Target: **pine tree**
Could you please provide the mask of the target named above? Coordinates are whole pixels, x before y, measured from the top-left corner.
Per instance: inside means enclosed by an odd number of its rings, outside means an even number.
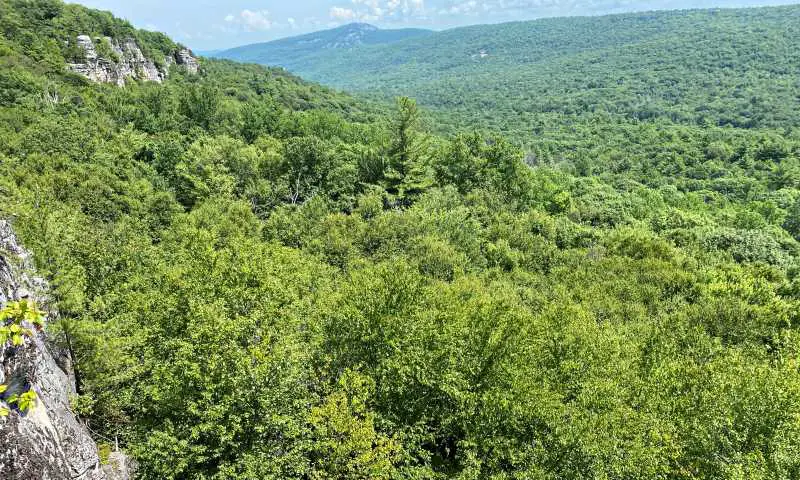
[[[415,101],[406,97],[399,97],[397,101],[397,112],[392,130],[393,136],[388,154],[389,158],[388,167],[384,175],[386,191],[397,197],[399,203],[407,205],[417,196],[423,192],[433,184],[427,161],[427,143],[419,131],[419,111]]]

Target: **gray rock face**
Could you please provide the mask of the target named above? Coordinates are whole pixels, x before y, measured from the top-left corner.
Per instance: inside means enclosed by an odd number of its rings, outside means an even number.
[[[9,385],[7,393],[21,393],[31,388],[39,395],[35,406],[26,412],[13,411],[6,417],[0,417],[0,478],[11,480],[41,479],[46,480],[99,480],[107,478],[101,469],[96,445],[85,428],[70,411],[69,396],[75,390],[68,375],[59,365],[62,356],[57,349],[49,345],[45,334],[39,333],[36,337],[26,340],[24,345],[17,347],[0,345],[0,384]],[[34,300],[40,308],[46,307],[46,282],[29,274],[32,270],[30,254],[19,245],[8,222],[0,220],[0,304],[24,298]],[[0,405],[7,406],[1,399]]]
[[[74,72],[78,73],[95,82],[102,83],[112,83],[123,87],[128,80],[151,81],[161,83],[168,75],[170,66],[175,63],[185,66],[188,72],[195,74],[200,70],[198,62],[189,49],[182,49],[164,59],[163,66],[159,67],[153,60],[145,57],[137,43],[132,39],[127,39],[119,43],[114,39],[107,37],[93,39],[86,35],[78,35],[76,44],[84,51],[84,61],[79,63],[71,63],[66,66]],[[104,57],[98,53],[98,47],[102,42],[114,54]]]
[[[109,455],[108,464],[103,467],[103,471],[106,475],[106,480],[132,480],[137,469],[136,463],[120,452],[113,452]]]
[[[197,74],[199,70],[199,64],[197,60],[193,55],[191,51],[187,49],[182,49],[176,53],[175,58],[177,64],[185,66],[188,72],[192,74]]]

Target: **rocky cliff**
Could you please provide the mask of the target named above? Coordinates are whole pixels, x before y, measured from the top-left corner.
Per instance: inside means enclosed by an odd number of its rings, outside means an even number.
[[[76,43],[85,56],[80,62],[67,64],[69,69],[86,77],[95,82],[110,83],[122,86],[129,80],[151,81],[160,83],[168,76],[170,65],[177,64],[183,66],[189,73],[196,74],[199,69],[199,63],[190,50],[183,48],[166,57],[162,61],[157,63],[152,59],[146,57],[133,39],[127,39],[121,42],[109,37],[100,37],[93,39],[87,35],[79,35]]]
[[[0,478],[7,480],[98,480],[107,478],[100,466],[97,448],[88,431],[77,419],[70,409],[69,395],[74,391],[74,387],[62,366],[66,364],[66,357],[50,344],[45,333],[38,332],[16,347],[9,342],[0,345],[0,384],[8,388],[0,397],[0,406],[9,414],[0,417]],[[34,302],[42,309],[47,310],[46,283],[33,275],[30,254],[19,245],[9,223],[0,220],[0,309],[10,302],[25,299]],[[22,411],[11,404],[10,395],[31,391],[36,392],[36,400],[32,407]]]

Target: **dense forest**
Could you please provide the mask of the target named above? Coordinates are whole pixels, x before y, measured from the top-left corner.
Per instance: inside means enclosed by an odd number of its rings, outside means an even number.
[[[424,106],[438,113],[436,130],[449,133],[474,125],[500,132],[530,145],[541,139],[560,139],[566,129],[580,128],[590,134],[592,124],[649,120],[705,126],[762,127],[782,128],[800,124],[800,99],[797,94],[800,71],[800,51],[795,47],[800,34],[800,6],[651,12],[591,17],[560,18],[459,28],[385,45],[365,45],[358,48],[305,54],[301,51],[285,53],[283,62],[291,71],[307,78],[383,100],[399,95],[412,95]],[[255,45],[218,54],[241,61],[243,56],[257,62],[262,47]]]
[[[138,462],[141,479],[792,479],[800,477],[800,137],[796,8],[653,14],[670,20],[653,24],[609,16],[602,22],[620,22],[607,33],[662,47],[650,58],[632,48],[612,57],[597,34],[567,59],[555,56],[551,68],[598,85],[571,83],[545,74],[525,80],[551,92],[546,98],[527,87],[487,90],[449,83],[436,84],[464,102],[498,102],[476,131],[460,129],[471,120],[454,104],[451,129],[436,124],[442,113],[422,111],[407,97],[387,109],[296,78],[282,70],[205,59],[197,76],[173,66],[165,83],[95,84],[67,70],[79,34],[135,38],[145,52],[169,52],[176,45],[162,35],[139,31],[111,15],[52,0],[0,0],[0,216],[10,219],[51,286],[56,318],[45,327],[71,354],[78,386],[72,405],[102,446],[112,437]],[[510,91],[552,105],[534,115],[554,135],[508,140],[481,127],[521,128]],[[680,25],[697,16],[723,19],[702,30],[710,42],[697,44]],[[580,33],[592,19],[565,19],[533,24]],[[616,60],[637,57],[655,74],[634,76]],[[758,34],[731,38],[719,25],[741,24]],[[555,43],[529,46],[537,56],[565,46]],[[646,122],[630,117],[644,105],[656,110]],[[653,89],[646,100],[638,88]]]

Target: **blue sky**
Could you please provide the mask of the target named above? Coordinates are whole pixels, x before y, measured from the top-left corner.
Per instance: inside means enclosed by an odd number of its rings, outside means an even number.
[[[590,15],[646,10],[687,8],[752,6],[756,5],[797,3],[798,0],[534,0],[237,0],[219,1],[197,0],[77,0],[81,4],[110,11],[133,22],[137,27],[165,32],[175,39],[197,50],[205,50],[225,48],[305,33],[356,21],[371,23],[383,28],[420,27],[439,29],[472,24],[532,19],[553,16]]]

